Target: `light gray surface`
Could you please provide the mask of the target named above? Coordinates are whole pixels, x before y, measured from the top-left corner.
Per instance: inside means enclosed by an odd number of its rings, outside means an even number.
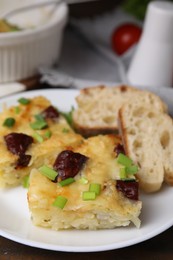
[[[58,62],[58,67],[55,69],[58,71],[62,71],[68,75],[79,79],[90,80],[94,80],[102,82],[122,82],[127,83],[126,74],[127,69],[129,65],[131,58],[135,50],[135,46],[133,47],[120,57],[115,54],[111,47],[111,36],[115,28],[122,23],[127,22],[134,22],[139,23],[130,16],[124,13],[118,9],[114,9],[114,10],[93,18],[79,19],[70,19],[67,27],[65,31],[64,38],[60,60]]]

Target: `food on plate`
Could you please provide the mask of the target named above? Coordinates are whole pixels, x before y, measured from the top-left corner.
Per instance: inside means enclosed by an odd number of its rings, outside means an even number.
[[[115,28],[115,29],[112,34],[111,40],[112,48],[115,52],[115,53],[119,55],[123,55],[128,49],[138,42],[140,38],[142,33],[142,29],[138,25],[131,23],[125,23]]]
[[[76,96],[77,108],[73,112],[73,121],[74,127],[76,131],[84,136],[88,136],[95,135],[102,133],[113,133],[118,132],[118,111],[122,105],[130,100],[138,100],[152,106],[159,111],[166,111],[167,108],[163,101],[155,94],[145,90],[141,90],[125,85],[121,85],[123,86],[113,87],[99,86],[82,89],[77,97]]]
[[[146,105],[144,102],[134,101],[123,105],[119,112],[119,122],[120,130],[124,145],[125,150],[127,155],[139,166],[139,170],[137,174],[137,178],[139,179],[139,184],[144,191],[149,192],[153,192],[158,191],[161,187],[164,179],[169,184],[173,185],[173,166],[172,155],[173,133],[173,120],[167,113],[161,112],[151,106]]]
[[[79,135],[75,134],[65,119],[57,109],[44,97],[40,96],[31,99],[25,98],[20,98],[16,103],[16,105],[9,108],[4,108],[3,112],[0,115],[0,151],[1,155],[0,162],[0,187],[6,187],[15,186],[22,183],[25,176],[29,175],[31,169],[42,165],[49,158],[53,160],[56,153],[60,148],[74,146],[82,142],[83,138]]]
[[[99,135],[84,140],[81,144],[70,149],[61,150],[57,151],[57,156],[54,161],[48,159],[45,165],[32,170],[29,180],[28,201],[33,223],[38,226],[49,228],[56,230],[67,229],[91,229],[89,230],[114,228],[118,226],[128,226],[132,221],[138,228],[140,224],[139,216],[141,211],[142,204],[138,197],[138,183],[135,178],[136,167],[130,159],[124,155],[120,138],[115,135]]]
[[[10,23],[6,20],[2,19],[0,19],[0,33],[8,32],[12,32],[19,31],[22,30],[17,26]]]
[[[0,116],[0,150],[1,154],[0,165],[0,187],[10,187],[22,184],[28,188],[28,203],[34,225],[56,230],[73,229],[88,229],[93,230],[114,228],[120,226],[127,226],[131,223],[140,228],[140,215],[143,203],[139,200],[139,188],[147,192],[154,192],[160,189],[164,180],[169,184],[173,185],[173,165],[171,155],[171,146],[173,135],[173,120],[167,113],[167,106],[158,96],[151,92],[134,88],[129,86],[122,85],[117,87],[98,86],[82,89],[76,98],[77,107],[72,109],[68,115],[59,111],[49,100],[41,96],[33,98],[21,98],[16,101],[16,105],[9,108],[5,107]]]

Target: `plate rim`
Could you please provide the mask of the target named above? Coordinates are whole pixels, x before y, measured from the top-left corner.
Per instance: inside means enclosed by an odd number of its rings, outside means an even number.
[[[129,241],[117,242],[109,244],[103,245],[89,246],[91,247],[85,246],[79,246],[59,245],[55,245],[43,242],[40,242],[14,235],[9,232],[6,231],[0,227],[0,235],[3,237],[24,245],[48,250],[67,252],[97,252],[110,250],[114,250],[122,248],[127,247],[143,242],[156,236],[160,234],[173,226],[173,219],[170,219],[166,224],[162,225],[159,229],[152,231],[147,234],[141,236],[141,238],[137,237],[137,238],[130,239]],[[13,94],[6,97],[2,97],[0,100],[0,103],[7,102],[7,103],[14,99],[18,97],[21,97],[21,95],[25,95],[28,97],[37,95],[37,93],[44,95],[46,95],[43,93],[48,93],[52,94],[56,92],[62,93],[64,92],[73,93],[74,95],[78,94],[80,90],[76,89],[61,89],[58,88],[54,89],[39,89],[27,91],[23,91],[19,93]],[[173,93],[173,88],[172,90],[172,95]],[[167,88],[164,89],[167,90]]]
[[[131,239],[129,243],[126,242],[128,241],[122,242],[116,242],[109,245],[102,245],[90,247],[86,246],[79,247],[79,246],[68,246],[53,245],[41,242],[34,241],[27,239],[19,239],[21,238],[14,235],[11,235],[8,233],[0,229],[0,235],[5,238],[18,243],[28,246],[52,251],[71,252],[82,253],[97,252],[101,252],[106,251],[119,249],[129,247],[146,241],[159,235],[173,226],[173,221],[169,221],[171,222],[166,224],[163,227],[156,232],[151,232],[147,235],[144,236],[139,239]]]

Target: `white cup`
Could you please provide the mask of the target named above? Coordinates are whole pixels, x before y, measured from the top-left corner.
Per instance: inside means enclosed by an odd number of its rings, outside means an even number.
[[[136,51],[132,59],[127,75],[128,79],[131,84],[145,86],[160,86],[173,87],[173,3],[165,1],[152,1],[148,6],[142,35],[140,40]]]

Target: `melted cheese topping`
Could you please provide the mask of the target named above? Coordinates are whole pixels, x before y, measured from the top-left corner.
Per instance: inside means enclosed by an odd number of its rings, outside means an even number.
[[[131,201],[125,198],[121,193],[116,191],[116,179],[119,179],[120,165],[117,164],[114,151],[114,147],[119,140],[113,135],[100,136],[102,135],[86,139],[82,144],[76,147],[73,151],[83,154],[89,158],[85,165],[78,175],[75,177],[76,181],[70,185],[62,187],[56,183],[51,182],[51,181],[36,170],[33,170],[30,179],[30,186],[28,194],[30,208],[36,207],[40,207],[38,201],[43,201],[47,204],[43,204],[45,208],[50,209],[55,198],[60,195],[66,197],[68,201],[63,211],[67,212],[72,211],[77,211],[78,214],[92,210],[97,211],[102,210],[107,211],[116,210],[116,213],[120,215],[126,214],[130,214],[134,211],[136,202]],[[85,201],[82,198],[83,191],[88,191],[90,183],[97,183],[101,184],[101,193],[97,196],[95,200]],[[81,184],[80,177],[84,177],[88,180],[88,184]]]
[[[83,138],[79,135],[75,134],[74,132],[67,123],[65,119],[60,115],[58,119],[55,121],[49,119],[45,120],[48,122],[48,128],[36,131],[31,128],[30,123],[35,121],[35,115],[39,114],[49,106],[52,104],[45,98],[39,95],[39,97],[33,98],[29,104],[25,105],[18,104],[19,110],[18,114],[15,113],[15,106],[5,109],[0,115],[0,152],[2,156],[0,158],[0,186],[11,185],[16,185],[20,183],[25,175],[29,174],[32,168],[41,166],[44,162],[47,163],[47,157],[52,158],[52,162],[56,156],[58,152],[69,147],[77,145],[82,142]],[[36,132],[43,136],[47,130],[50,130],[52,134],[50,138],[46,139],[41,143],[35,140],[33,144],[30,145],[26,152],[28,154],[32,156],[29,166],[15,171],[15,166],[18,156],[15,155],[8,151],[6,144],[4,140],[4,136],[12,132],[20,133],[24,133],[31,136]],[[3,126],[3,121],[9,117],[14,117],[16,122],[14,126],[10,128]]]

